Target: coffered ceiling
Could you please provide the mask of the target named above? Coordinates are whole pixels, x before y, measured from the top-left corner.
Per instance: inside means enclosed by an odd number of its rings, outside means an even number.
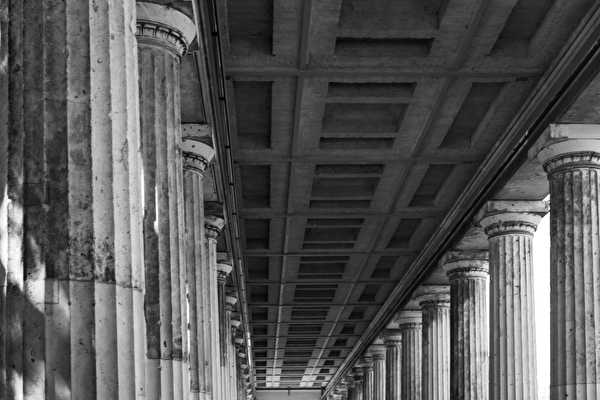
[[[231,0],[220,2],[220,33],[223,41],[233,150],[242,229],[242,241],[257,387],[320,387],[326,384],[433,233],[523,104],[547,68],[592,5],[592,0]]]

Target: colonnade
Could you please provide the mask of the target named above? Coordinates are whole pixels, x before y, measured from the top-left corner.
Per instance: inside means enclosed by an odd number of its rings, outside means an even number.
[[[347,392],[349,400],[522,400],[536,400],[538,396],[536,377],[536,353],[532,274],[532,237],[542,216],[548,211],[548,205],[540,201],[490,201],[486,203],[475,221],[488,237],[488,248],[469,248],[462,245],[447,251],[439,261],[448,278],[448,285],[422,285],[414,291],[411,304],[419,304],[419,309],[401,311],[382,335],[387,347],[385,370],[372,368],[374,355],[379,353],[376,343],[369,347],[358,363],[351,371],[344,384],[349,390],[341,390],[341,385],[332,393],[342,399]],[[544,136],[531,152],[543,165],[550,183],[551,267],[551,376],[550,399],[600,400],[600,247],[600,125],[554,124],[549,127]]]
[[[236,298],[227,281],[233,266],[230,255],[217,252],[217,240],[226,222],[222,204],[204,201],[203,176],[215,156],[211,138],[201,131],[182,134],[180,86],[181,59],[196,36],[196,26],[188,16],[171,7],[131,0],[69,0],[58,2],[25,0],[9,3],[5,9],[11,26],[1,32],[3,60],[0,82],[8,95],[1,133],[0,277],[3,282],[0,309],[0,399],[87,399],[236,400],[253,398]]]

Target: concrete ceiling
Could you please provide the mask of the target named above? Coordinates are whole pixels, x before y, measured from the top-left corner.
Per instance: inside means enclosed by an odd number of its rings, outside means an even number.
[[[492,146],[498,141],[548,66],[593,4],[593,0],[402,0],[232,0],[219,2],[233,137],[232,142],[239,191],[243,249],[257,387],[320,387],[326,385],[378,310],[439,225]]]

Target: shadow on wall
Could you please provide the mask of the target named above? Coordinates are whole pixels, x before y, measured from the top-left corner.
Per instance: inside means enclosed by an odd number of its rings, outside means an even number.
[[[0,398],[20,398],[25,391],[33,396],[40,395],[42,399],[46,391],[59,395],[70,393],[71,389],[69,372],[70,364],[70,353],[64,349],[70,349],[69,324],[70,307],[68,282],[45,278],[44,259],[40,240],[37,236],[40,231],[35,229],[23,229],[27,222],[21,223],[10,216],[22,215],[21,211],[13,212],[21,206],[14,202],[7,202],[6,194],[0,206],[1,214],[0,231],[0,286]]]

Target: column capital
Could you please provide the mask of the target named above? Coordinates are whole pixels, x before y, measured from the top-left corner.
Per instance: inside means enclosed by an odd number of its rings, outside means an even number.
[[[400,330],[415,328],[421,326],[422,322],[422,312],[419,310],[405,310],[398,313],[394,321],[398,324]]]
[[[355,381],[351,371],[350,372],[346,372],[348,373],[342,378],[342,382],[344,382],[348,388],[354,388],[355,384]]]
[[[530,151],[530,156],[535,157],[542,163],[546,172],[550,173],[561,170],[584,167],[600,168],[600,125],[592,124],[550,124],[538,142]]]
[[[238,319],[231,319],[231,320],[230,324],[233,330],[232,332],[234,333],[239,329],[241,325],[241,321]]]
[[[204,142],[201,138],[189,137],[184,137],[181,146],[184,163],[184,169],[197,172],[202,174],[206,169],[214,157],[215,155],[215,151],[212,146]]]
[[[447,305],[449,308],[450,302],[450,285],[422,285],[416,289],[414,295],[414,299],[418,301],[421,307],[431,304],[440,306]]]
[[[225,310],[231,312],[235,309],[234,308],[235,304],[237,304],[237,297],[228,295],[225,298]],[[233,322],[233,318],[231,321]]]
[[[205,226],[207,238],[216,240],[218,236],[224,227],[225,223],[224,212],[222,203],[218,202],[210,201],[204,203],[205,217]]]
[[[549,203],[544,201],[488,201],[479,213],[479,223],[484,229],[488,237],[492,237],[509,234],[525,234],[532,235],[534,234],[541,219],[550,209]]]
[[[386,346],[398,345],[401,344],[402,340],[402,331],[403,330],[399,329],[388,328],[383,331],[384,342]]]
[[[488,278],[489,268],[488,260],[489,258],[489,252],[486,250],[461,250],[457,251],[450,251],[445,254],[441,261],[444,269],[451,279],[461,277],[484,278]]]
[[[216,266],[218,275],[217,278],[220,284],[224,284],[226,281],[227,277],[231,272],[234,268],[229,263],[224,261],[219,261],[221,262],[217,262]]]
[[[359,361],[359,364],[363,371],[374,368],[373,367],[373,359],[372,355],[367,353],[363,355]]]
[[[196,28],[193,20],[183,13],[171,7],[155,3],[136,1],[137,20],[136,27],[136,36],[139,44],[145,44],[163,47],[174,53],[178,56],[185,54],[194,38],[196,34]]]
[[[386,349],[384,345],[382,344],[372,344],[372,345],[368,347],[368,352],[371,354],[373,361],[385,359]]]
[[[362,380],[363,376],[363,373],[362,368],[356,365],[357,366],[352,367],[352,371],[351,373],[355,382],[356,381]]]

